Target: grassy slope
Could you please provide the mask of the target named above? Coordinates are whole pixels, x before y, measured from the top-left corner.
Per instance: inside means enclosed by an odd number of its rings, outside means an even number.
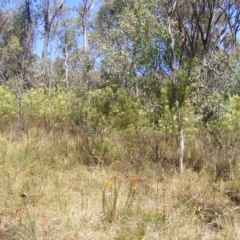
[[[1,141],[0,156],[0,239],[110,239],[229,239],[240,239],[240,217],[236,201],[237,197],[230,193],[234,186],[240,185],[239,173],[235,173],[235,177],[227,181],[215,180],[205,172],[196,173],[187,169],[184,174],[180,176],[176,171],[166,172],[153,164],[143,165],[141,170],[136,173],[132,167],[127,170],[120,165],[116,166],[112,165],[107,167],[99,166],[82,166],[78,160],[80,154],[76,137],[61,133],[52,136],[40,130],[33,130],[29,132],[28,139],[25,134],[17,136],[8,132]],[[114,185],[114,178],[117,184],[122,181],[117,198],[117,204],[114,210],[114,218],[103,212],[103,190],[105,187],[106,201],[104,208],[109,213],[107,205],[111,211],[114,198],[114,190],[119,187]],[[128,194],[132,182],[135,192],[130,200]],[[131,201],[129,207],[124,209],[127,200]],[[133,179],[133,174],[137,177]]]

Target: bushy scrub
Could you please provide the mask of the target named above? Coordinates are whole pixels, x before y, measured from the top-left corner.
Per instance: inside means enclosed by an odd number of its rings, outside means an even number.
[[[24,114],[26,119],[31,122],[32,121],[36,120],[36,122],[43,120],[45,117],[46,119],[46,111],[48,107],[48,103],[46,95],[43,88],[38,88],[40,89],[34,89],[24,93],[22,97],[22,105]]]
[[[69,121],[71,103],[74,99],[74,95],[70,92],[67,93],[63,91],[57,90],[46,90],[43,88],[38,89],[33,89],[23,94],[22,102],[23,110],[24,111],[26,120],[30,123],[32,122],[43,123],[50,120],[53,122],[55,127],[57,127]]]
[[[45,123],[51,120],[54,124],[54,126],[59,126],[72,120],[75,125],[88,128],[88,130],[95,130],[101,128],[110,127],[116,129],[124,129],[132,125],[136,126],[141,118],[141,111],[139,111],[138,101],[133,95],[129,95],[124,89],[119,89],[115,92],[109,87],[103,89],[99,89],[88,93],[78,98],[70,91],[66,92],[59,90],[47,90],[43,88],[29,90],[23,94],[22,101],[22,106],[25,119],[30,124],[31,122],[40,123]]]
[[[139,112],[138,103],[134,96],[128,94],[125,89],[120,88],[115,92],[109,87],[105,87],[107,88],[97,90],[93,92],[92,91],[91,106],[93,111],[95,111],[98,121],[105,125],[110,126],[115,129],[124,129],[132,125],[136,125],[140,117]]]
[[[53,118],[56,124],[65,123],[66,123],[69,121],[70,109],[71,106],[73,101],[75,100],[75,97],[73,93],[69,91],[67,92],[61,91],[55,90],[57,91],[52,91],[52,92],[49,98],[49,107],[48,116],[49,118]]]
[[[153,104],[148,105],[146,110],[148,119],[153,127],[159,131],[166,134],[175,136],[178,130],[178,125],[177,112],[175,107],[173,98],[172,93],[171,84],[170,82],[166,82],[159,91],[159,96]],[[186,137],[197,131],[197,124],[200,119],[196,117],[194,113],[194,109],[189,100],[184,99],[186,94],[188,90],[182,86],[180,86],[179,90],[181,94],[179,98],[181,108],[182,118],[185,134]]]
[[[74,122],[78,123],[81,136],[81,141],[79,145],[80,153],[84,160],[88,164],[94,162],[108,164],[115,162],[121,162],[122,164],[127,161],[129,163],[133,161],[133,152],[138,152],[138,145],[136,138],[138,137],[136,131],[144,127],[145,113],[140,108],[137,99],[133,96],[129,94],[123,89],[119,89],[115,91],[109,87],[103,89],[99,89],[87,94],[79,99],[79,104],[75,105],[71,115],[74,119]]]
[[[16,98],[14,94],[6,87],[0,86],[0,127],[4,127],[8,122],[8,124],[15,119],[18,114],[18,103]]]
[[[237,95],[236,95],[229,99],[227,112],[222,118],[220,122],[221,128],[222,130],[227,131],[231,131],[239,129],[240,125],[240,120],[239,122],[240,116],[240,97]]]

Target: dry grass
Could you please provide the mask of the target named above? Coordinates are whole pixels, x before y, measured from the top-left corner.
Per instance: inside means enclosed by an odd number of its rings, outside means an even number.
[[[78,149],[76,137],[63,133],[51,136],[47,133],[32,129],[29,133],[28,138],[25,134],[17,137],[10,134],[1,137],[0,182],[0,239],[10,240],[15,239],[87,239],[91,240],[98,239],[174,239],[204,240],[221,239],[240,239],[238,202],[234,202],[232,197],[239,194],[238,187],[240,179],[236,177],[228,181],[215,180],[204,171],[197,173],[187,169],[184,174],[180,176],[176,171],[170,174],[158,169],[154,164],[147,164],[143,166],[141,171],[136,172],[132,169],[118,167],[88,166],[81,165],[80,158],[81,154]],[[103,213],[103,188],[107,187],[107,200],[111,201],[114,188],[113,173],[117,171],[117,181],[122,181],[115,211],[116,217],[110,221]],[[133,174],[137,174],[133,182],[136,191],[127,210],[124,209]]]

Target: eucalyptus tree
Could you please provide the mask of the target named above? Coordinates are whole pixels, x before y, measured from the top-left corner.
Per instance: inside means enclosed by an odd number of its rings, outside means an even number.
[[[34,33],[34,29],[36,25],[36,20],[35,16],[31,16],[33,15],[32,7],[31,3],[32,4],[31,0],[25,0],[24,5],[24,10],[26,21],[26,32],[24,42],[24,54],[22,63],[23,77],[24,78],[26,83],[30,88],[31,84],[31,72],[29,66],[31,66],[31,63],[33,59],[33,51],[35,34]]]
[[[179,147],[180,151],[179,158],[180,170],[182,173],[183,167],[184,145],[184,139],[183,128],[181,118],[181,105],[179,105],[178,89],[181,84],[180,80],[177,76],[177,74],[185,71],[185,79],[191,80],[187,83],[191,86],[192,90],[191,99],[193,104],[196,105],[196,112],[202,119],[205,122],[217,119],[224,114],[224,103],[230,85],[235,85],[234,72],[234,60],[231,55],[235,53],[237,42],[236,36],[239,31],[240,18],[239,13],[239,1],[207,0],[196,1],[182,0],[168,0],[161,3],[161,7],[162,17],[168,18],[168,30],[171,40],[169,45],[170,53],[170,60],[173,96],[178,114],[179,138]],[[186,72],[185,64],[193,66]]]
[[[1,38],[0,43],[0,67],[1,79],[4,84],[8,83],[10,79],[12,79],[15,77],[19,76],[21,73],[21,60],[23,53],[23,49],[19,41],[19,40],[18,36],[14,35],[13,35],[9,32],[7,28],[10,26],[10,22],[9,22],[5,24],[6,29],[4,29],[3,38]],[[11,22],[12,17],[9,17],[9,18]]]
[[[8,85],[13,89],[17,96],[19,109],[18,122],[20,129],[23,129],[25,125],[24,117],[24,113],[22,107],[22,92],[27,88],[31,88],[33,84],[33,71],[32,67],[34,63],[35,58],[33,53],[35,37],[34,33],[35,19],[36,21],[35,15],[33,4],[30,0],[24,0],[17,3],[14,8],[3,7],[1,11],[4,20],[2,23],[0,33],[0,77],[3,83]]]
[[[205,122],[213,119],[217,119],[220,115],[224,114],[224,108],[218,107],[223,105],[224,100],[236,83],[234,72],[236,64],[236,57],[237,35],[240,30],[240,2],[233,0],[203,0],[199,1],[191,0],[179,0],[175,13],[173,17],[177,24],[177,28],[181,37],[182,50],[181,60],[186,62],[193,60],[199,64],[195,69],[196,70],[192,77],[193,95],[192,99],[198,107],[198,111]],[[212,95],[216,96],[213,99]]]
[[[122,1],[112,0],[105,0],[97,15],[95,25],[94,39],[102,54],[102,75],[107,80],[113,80],[118,84],[122,84],[126,86],[137,79],[146,79],[140,89],[144,92],[144,90],[152,78],[161,84],[162,80],[171,79],[171,98],[178,117],[179,157],[179,161],[180,171],[183,172],[184,144],[184,135],[181,110],[186,92],[186,89],[192,89],[192,93],[191,99],[194,104],[195,99],[202,101],[202,104],[213,93],[212,88],[218,94],[226,85],[226,77],[231,75],[234,65],[234,61],[232,61],[230,54],[236,52],[237,38],[237,34],[239,30],[239,2],[231,0],[227,1],[221,0],[202,0],[198,1],[194,0],[153,0],[149,1],[139,0]],[[202,100],[195,94],[204,91],[203,96]]]
[[[89,45],[88,47],[89,30],[92,14],[93,11],[97,0],[82,0],[82,1],[79,5],[75,7],[76,13],[77,11],[79,21],[79,25],[82,29],[83,37],[83,65],[82,67],[83,79],[86,85],[86,88],[89,89],[90,85],[90,79],[89,72],[92,70],[93,66],[93,60],[92,62],[90,58]]]
[[[66,0],[61,0],[58,2],[53,1],[51,5],[51,0],[43,0],[42,5],[43,16],[44,24],[44,34],[43,32],[44,38],[44,42],[42,54],[42,59],[45,59],[47,56],[48,49],[51,31],[52,26],[54,21],[56,18],[60,13],[62,8],[65,1]]]
[[[89,21],[91,16],[91,12],[92,12],[96,3],[96,0],[82,0],[82,3],[81,3],[75,8],[79,16],[80,24],[81,28],[82,26],[83,36],[83,49],[86,53],[88,50],[88,37]]]
[[[175,0],[168,4],[168,8],[167,10],[168,14],[167,23],[168,28],[168,32],[170,39],[169,49],[170,51],[170,56],[169,60],[170,70],[172,85],[172,91],[173,97],[177,112],[179,136],[178,135],[179,141],[179,165],[180,173],[183,173],[184,167],[184,162],[183,164],[184,158],[184,130],[182,120],[182,116],[181,105],[180,105],[178,96],[179,92],[178,92],[177,71],[178,70],[176,66],[181,67],[181,61],[177,64],[175,63],[176,59],[175,48],[175,42],[176,40],[174,35],[175,35],[172,29],[172,25],[173,18],[178,2],[179,1]]]
[[[33,77],[32,69],[32,65],[35,58],[34,55],[33,51],[36,38],[35,31],[37,19],[36,13],[34,9],[34,7],[35,7],[33,2],[29,0],[24,0],[20,5],[18,9],[18,11],[15,17],[14,26],[14,30],[13,34],[17,36],[18,36],[21,45],[23,49],[23,54],[21,60],[21,76],[20,76],[23,81],[24,87],[28,88],[32,87],[32,75]]]
[[[69,10],[66,15],[59,20],[56,27],[56,34],[58,46],[58,51],[59,49],[57,61],[55,61],[58,67],[60,67],[58,63],[62,62],[62,67],[58,69],[56,69],[59,74],[59,72],[61,73],[60,69],[64,69],[64,74],[59,75],[58,78],[58,82],[62,78],[64,78],[64,80],[66,88],[70,88],[69,87],[74,84],[69,82],[69,73],[74,70],[75,66],[75,63],[76,57],[78,61],[80,61],[78,57],[79,48],[78,37],[78,30],[75,17],[70,17],[68,16],[70,12]],[[65,75],[64,77],[61,75]],[[73,80],[72,78],[71,81]]]
[[[198,1],[194,0],[178,0],[176,10],[173,18],[177,23],[177,27],[182,37],[182,41],[184,49],[185,58],[189,59],[197,56],[202,59],[202,65],[206,66],[209,58],[217,51],[225,47],[226,43],[230,41],[232,45],[232,51],[235,51],[235,47],[237,39],[237,34],[240,29],[240,2],[233,0],[202,0]],[[173,1],[169,0],[166,2],[170,3]]]
[[[16,9],[8,12],[6,17],[3,17],[4,21],[1,27],[0,41],[1,61],[2,70],[1,71],[1,75],[5,82],[12,78],[21,78],[23,82],[24,87],[31,87],[31,80],[30,76],[31,70],[31,63],[34,56],[33,52],[34,38],[33,22],[32,17],[32,12],[30,8],[30,2],[26,0],[25,2],[21,2]],[[4,14],[4,10],[2,13]]]
[[[164,61],[165,55],[165,46],[163,43],[166,37],[166,28],[159,19],[157,15],[157,8],[156,1],[152,0],[147,2],[142,0],[136,1],[134,0],[126,1],[107,0],[103,4],[97,14],[95,25],[94,39],[102,54],[102,76],[107,80],[113,81],[118,85],[130,86],[130,85],[134,84],[145,89],[153,83],[160,83],[167,68]]]
[[[110,80],[119,85],[123,85],[129,88],[134,82],[136,91],[139,89],[144,103],[150,102],[155,110],[159,108],[164,109],[163,103],[159,104],[160,100],[155,101],[159,96],[161,86],[167,79],[171,78],[174,98],[174,104],[177,110],[178,116],[180,152],[179,160],[180,164],[180,171],[183,172],[184,140],[183,127],[181,117],[181,107],[178,99],[177,68],[175,68],[175,64],[179,57],[179,44],[174,40],[180,36],[175,28],[174,19],[176,4],[169,4],[164,6],[168,15],[164,15],[162,2],[154,0],[149,1],[139,0],[124,1],[108,0],[103,4],[98,13],[95,26],[95,36],[96,42],[102,52],[102,68],[103,76],[106,80]]]

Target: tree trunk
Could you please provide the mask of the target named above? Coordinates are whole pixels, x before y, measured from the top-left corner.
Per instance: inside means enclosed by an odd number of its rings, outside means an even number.
[[[30,2],[29,0],[25,0],[25,4],[27,16],[28,29],[27,30],[27,40],[25,52],[25,57],[29,62],[30,58],[29,60],[31,54],[33,39],[33,26],[31,12],[30,6]]]
[[[44,38],[44,42],[42,55],[42,59],[46,59],[47,55],[48,46],[50,37],[50,30],[45,30]]]
[[[89,80],[89,72],[90,68],[88,67],[89,63],[88,54],[88,43],[87,26],[87,19],[83,19],[83,36],[84,40],[83,45],[84,58],[83,75],[84,83],[85,81],[87,90],[89,90],[90,85]],[[87,17],[88,19],[88,15],[87,13]]]
[[[50,35],[50,30],[51,28],[49,22],[49,6],[50,2],[49,0],[45,0],[44,18],[44,42],[42,55],[42,59],[45,59],[47,56],[47,52],[48,46]]]
[[[87,28],[87,21],[85,21],[87,20],[83,21],[83,32],[84,42],[83,47],[84,53],[87,53],[88,49],[88,43]]]
[[[26,15],[27,23],[26,38],[24,46],[24,53],[22,61],[22,72],[23,86],[28,89],[32,87],[31,78],[30,73],[29,66],[31,63],[31,57],[33,46],[33,26],[31,10],[30,6],[30,2],[29,0],[25,0]]]
[[[55,18],[58,14],[61,9],[62,9],[63,5],[63,4],[65,0],[61,0],[61,1],[58,6],[56,6],[51,17],[49,16],[50,14],[49,6],[50,4],[50,0],[45,0],[44,18],[44,43],[42,55],[42,59],[45,59],[47,56],[47,54],[49,42],[50,37],[51,29],[52,24]]]
[[[180,173],[183,173],[184,169],[184,145],[185,147],[184,138],[184,130],[182,120],[181,112],[181,108],[179,106],[177,107],[178,111],[178,119],[179,135],[179,165]]]
[[[66,86],[67,90],[69,88],[68,75],[69,70],[68,67],[68,60],[69,56],[68,49],[69,43],[67,43],[65,47],[65,59],[64,63],[65,69],[65,76]]]

